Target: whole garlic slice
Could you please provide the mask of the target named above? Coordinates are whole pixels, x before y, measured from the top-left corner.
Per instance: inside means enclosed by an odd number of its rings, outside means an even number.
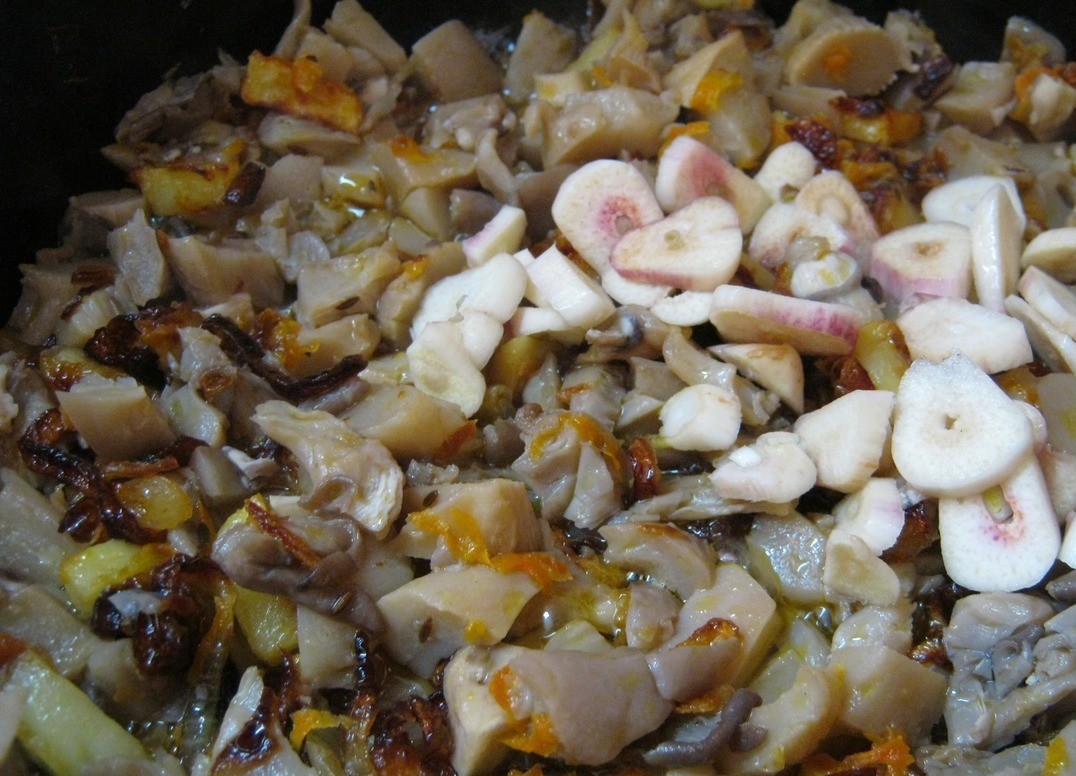
[[[953,222],[928,222],[898,229],[878,239],[871,247],[869,275],[878,282],[887,298],[897,302],[899,306],[913,305],[924,299],[941,297],[966,298],[971,291],[971,238],[967,227]]]
[[[999,490],[966,498],[940,498],[939,503],[939,526],[943,561],[948,575],[960,585],[979,592],[1015,591],[1033,586],[1043,578],[1053,565],[1061,547],[1060,530],[1041,469],[1033,456],[1028,455],[1001,485]]]
[[[851,252],[864,263],[868,260],[871,245],[879,238],[879,231],[872,215],[853,184],[841,173],[834,171],[824,171],[807,182],[796,196],[795,204],[817,215],[831,218],[849,234],[854,244]]]
[[[1012,474],[1031,452],[1033,440],[1031,427],[1024,411],[966,356],[958,353],[937,364],[918,358],[906,371],[898,387],[892,437],[892,456],[898,471],[911,486],[929,495],[959,498],[980,493],[1000,483]]]
[[[687,135],[681,135],[671,142],[660,157],[655,182],[655,192],[660,205],[668,212],[674,212],[703,197],[719,196],[726,200],[735,208],[743,233],[749,233],[772,202],[763,187],[710,147]]]
[[[742,246],[742,236],[736,210],[725,200],[715,196],[707,196],[695,200],[661,220],[637,228],[625,234],[614,246],[610,258],[611,267],[625,278],[638,282],[671,286],[690,291],[710,291],[731,279],[739,263]]]
[[[846,230],[831,217],[817,214],[797,204],[780,202],[771,206],[763,215],[756,225],[748,246],[748,254],[766,267],[776,267],[784,261],[786,250],[797,238],[816,237],[826,240],[830,249],[846,251],[854,249],[855,243]]]
[[[555,223],[579,254],[599,273],[605,272],[614,245],[628,231],[663,218],[664,214],[647,180],[638,169],[626,162],[604,159],[588,163],[571,174],[562,183],[552,204],[552,216]]]
[[[779,145],[771,151],[756,174],[754,179],[774,202],[784,202],[788,194],[799,190],[816,174],[817,162],[811,151],[798,142],[790,142]]]

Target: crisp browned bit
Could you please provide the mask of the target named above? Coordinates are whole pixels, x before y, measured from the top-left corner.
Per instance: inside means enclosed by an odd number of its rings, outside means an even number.
[[[246,510],[261,531],[271,536],[283,545],[286,550],[306,567],[313,570],[324,560],[303,538],[289,529],[283,519],[266,506],[260,498],[252,498],[246,502]]]
[[[379,713],[373,722],[370,749],[371,760],[379,773],[388,776],[448,776],[455,773],[451,763],[453,744],[448,721],[447,708],[439,692],[428,698],[413,697],[395,704]]]
[[[229,319],[218,315],[212,315],[201,326],[221,339],[222,350],[234,362],[249,369],[255,374],[265,380],[276,393],[294,403],[314,398],[329,392],[353,378],[366,364],[360,356],[346,356],[333,367],[305,378],[294,378],[264,363],[264,351],[258,343]]]
[[[81,541],[92,541],[102,529],[110,536],[141,544],[162,540],[164,532],[147,529],[141,525],[136,514],[125,507],[115,491],[115,484],[105,479],[100,468],[89,460],[62,447],[73,442],[75,432],[67,428],[58,409],[51,409],[41,414],[28,428],[18,442],[19,451],[27,468],[35,473],[51,477],[79,491],[81,496],[70,505],[60,525],[60,530]]]
[[[636,500],[641,500],[653,497],[659,492],[661,478],[657,460],[657,454],[653,447],[645,438],[637,437],[630,444],[628,448],[628,455],[633,477],[633,495]]]
[[[797,119],[786,126],[785,130],[791,139],[798,142],[807,147],[823,167],[834,169],[839,165],[838,137],[830,128],[821,122],[813,119]]]
[[[237,207],[246,207],[254,203],[260,190],[266,174],[266,167],[258,162],[250,162],[243,166],[231,183],[224,196],[225,203]]]
[[[277,711],[279,704],[274,692],[268,687],[264,687],[259,703],[254,713],[234,738],[229,741],[215,761],[211,771],[213,775],[230,773],[232,769],[245,768],[268,759],[277,745],[276,739],[272,734],[272,726],[279,723]]]
[[[895,544],[883,553],[883,558],[886,562],[895,563],[912,561],[922,552],[939,540],[938,513],[937,502],[932,499],[926,499],[904,510],[905,519],[902,530]]]
[[[915,84],[912,91],[916,96],[925,101],[929,102],[939,95],[955,68],[954,64],[945,54],[941,53],[921,63],[915,79]]]
[[[85,353],[100,363],[122,369],[137,380],[158,390],[164,387],[166,378],[159,365],[158,356],[153,350],[142,343],[142,335],[136,324],[137,315],[125,315],[114,318],[107,324],[95,332],[83,348]]]

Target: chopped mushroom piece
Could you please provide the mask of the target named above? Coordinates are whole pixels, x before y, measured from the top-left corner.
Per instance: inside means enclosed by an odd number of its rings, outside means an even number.
[[[282,401],[270,401],[257,406],[253,419],[271,439],[289,449],[297,458],[305,478],[303,503],[316,513],[347,517],[378,536],[384,537],[401,509],[403,475],[396,461],[381,443],[360,436],[334,416],[318,411],[303,411]]]

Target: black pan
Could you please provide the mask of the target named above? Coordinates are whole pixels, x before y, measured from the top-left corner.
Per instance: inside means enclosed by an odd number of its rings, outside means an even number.
[[[0,319],[5,319],[19,293],[14,265],[31,261],[36,250],[56,243],[58,223],[69,196],[85,191],[122,186],[124,181],[97,151],[110,141],[115,123],[140,95],[159,84],[168,71],[195,72],[214,63],[218,48],[242,58],[253,49],[270,50],[288,22],[292,9],[291,0],[100,0],[88,3],[65,0],[0,0],[0,240],[0,254],[11,268],[2,272],[6,282],[0,283]],[[1076,15],[1065,0],[1030,0],[1023,2],[964,0],[902,2],[890,0],[854,0],[846,4],[879,23],[891,7],[918,7],[953,60],[997,59],[1006,18],[1015,12],[1028,16],[1060,36],[1071,55],[1076,51]],[[488,29],[511,29],[516,20],[536,5],[555,18],[583,21],[587,0],[431,0],[424,2],[369,0],[364,4],[406,46],[447,18],[457,17]],[[759,0],[759,6],[781,23],[788,13],[789,0]],[[325,18],[334,0],[314,0],[316,22]]]

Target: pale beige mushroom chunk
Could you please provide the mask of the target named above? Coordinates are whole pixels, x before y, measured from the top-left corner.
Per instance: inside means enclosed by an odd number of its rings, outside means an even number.
[[[896,41],[883,29],[859,17],[841,16],[823,23],[793,48],[786,62],[785,76],[790,84],[840,89],[853,96],[877,94],[892,82],[902,64],[902,51]]]

